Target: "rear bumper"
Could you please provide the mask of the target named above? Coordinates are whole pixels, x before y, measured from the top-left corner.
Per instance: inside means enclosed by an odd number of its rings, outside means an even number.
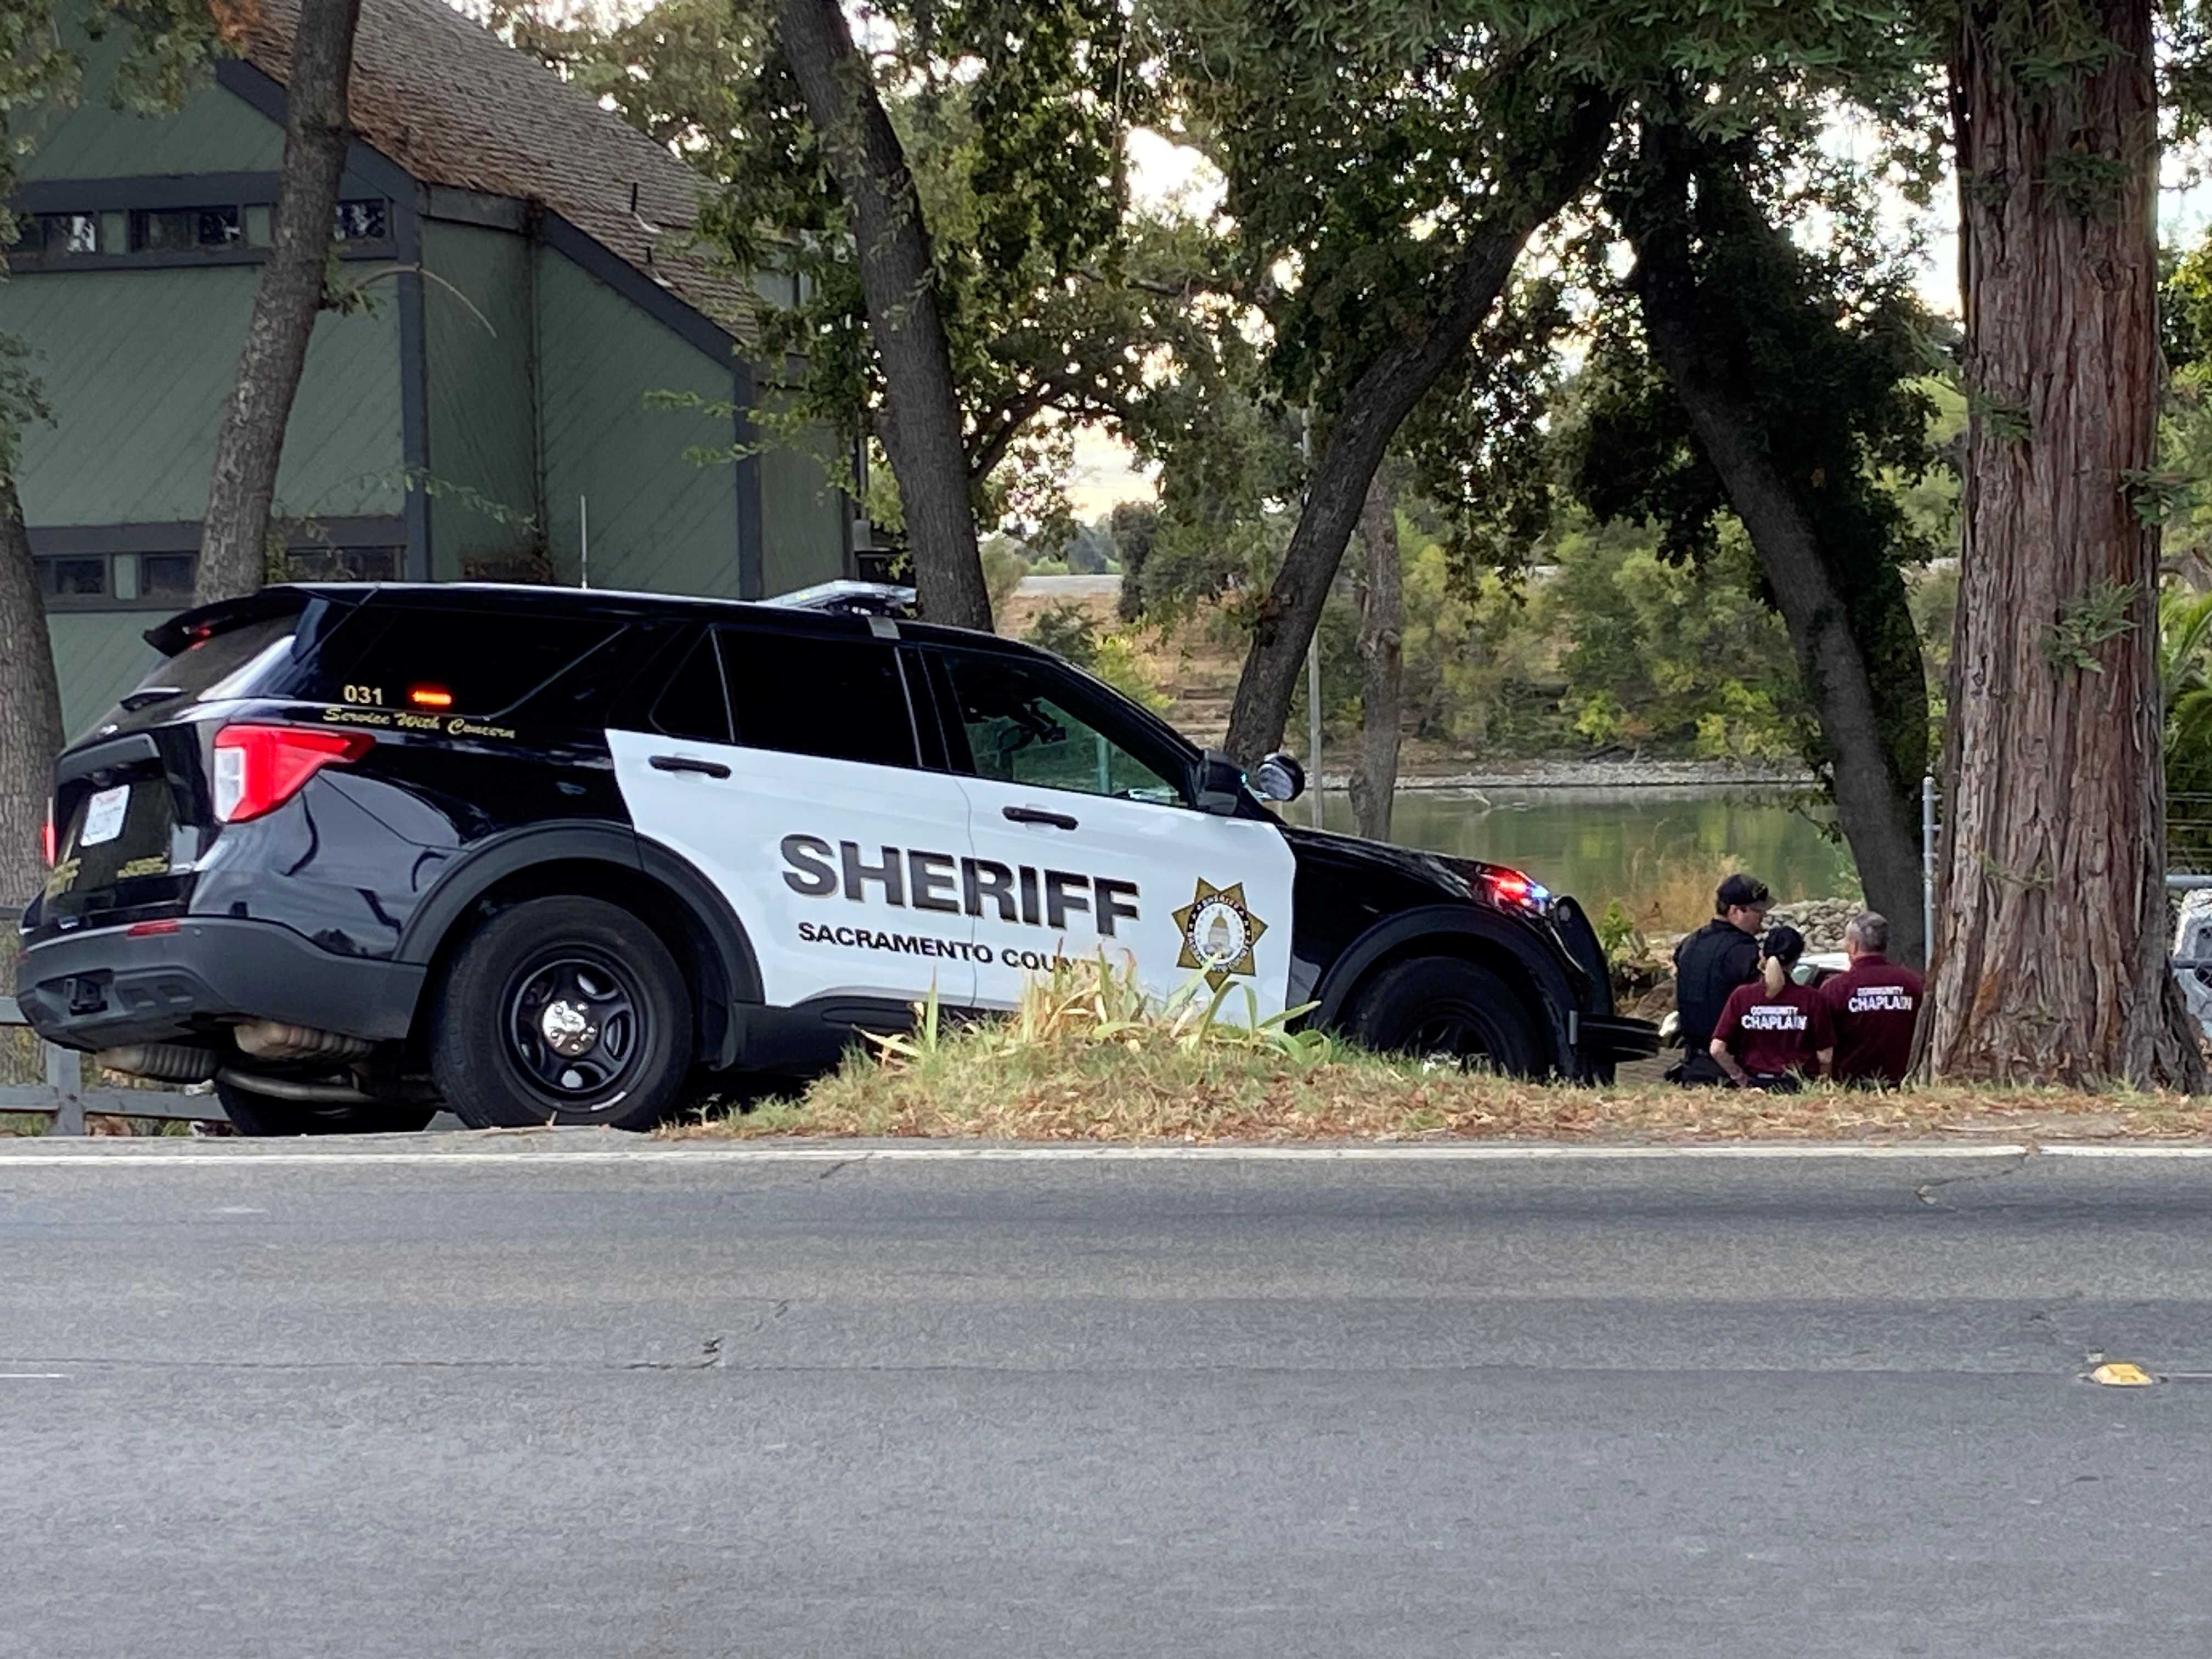
[[[203,1041],[225,1022],[243,1018],[276,1020],[380,1042],[407,1036],[427,971],[424,967],[334,955],[277,923],[232,918],[186,918],[177,932],[133,936],[119,927],[50,939],[26,948],[19,962],[17,1000],[29,1024],[46,1042],[90,1051],[143,1042]]]

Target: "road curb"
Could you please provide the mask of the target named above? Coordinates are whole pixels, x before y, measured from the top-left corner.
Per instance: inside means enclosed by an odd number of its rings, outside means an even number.
[[[1558,1144],[1161,1146],[793,1141],[720,1146],[615,1139],[604,1132],[586,1130],[579,1141],[532,1131],[536,1145],[515,1146],[512,1133],[427,1146],[398,1136],[263,1151],[222,1142],[149,1142],[46,1151],[33,1139],[19,1150],[0,1147],[0,1167],[128,1164],[136,1167],[239,1167],[247,1165],[468,1165],[963,1162],[981,1163],[1199,1163],[1435,1164],[1863,1161],[1869,1162],[1997,1161],[2045,1158],[2160,1161],[2212,1159],[2212,1144],[2160,1145],[1764,1142],[1603,1146]]]

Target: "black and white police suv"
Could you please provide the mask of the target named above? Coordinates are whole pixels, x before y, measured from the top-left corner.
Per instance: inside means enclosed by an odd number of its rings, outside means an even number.
[[[1278,821],[1227,758],[1197,749],[1145,709],[1048,653],[981,634],[899,619],[878,595],[835,589],[778,605],[507,586],[288,586],[179,616],[148,635],[165,660],[56,767],[51,878],[23,917],[18,1000],[40,1035],[130,1074],[214,1085],[242,1131],[272,1133],[422,1127],[441,1102],[471,1125],[653,1124],[702,1072],[797,1076],[835,1062],[858,1030],[897,1029],[933,991],[945,1008],[1008,1008],[1030,974],[1103,950],[1164,995],[1203,975],[1232,1019],[1313,1004],[1309,1018],[1380,1047],[1475,1058],[1514,1073],[1607,1078],[1616,1060],[1656,1051],[1656,1028],[1614,1016],[1601,949],[1582,911],[1514,871],[1295,828]],[[1297,793],[1297,763],[1280,757],[1259,773],[1277,799]]]

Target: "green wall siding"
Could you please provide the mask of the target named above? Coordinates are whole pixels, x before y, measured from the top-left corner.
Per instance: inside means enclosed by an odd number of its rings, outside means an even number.
[[[428,467],[433,483],[429,503],[435,577],[451,580],[527,557],[542,541],[532,363],[532,248],[523,237],[500,230],[433,221],[423,226],[424,296]]]
[[[733,370],[677,336],[559,253],[540,247],[537,262],[545,488],[551,561],[563,580],[577,580],[579,496],[588,498],[592,586],[733,597],[739,592],[735,482],[731,466],[702,466],[685,458],[688,447],[729,447],[735,434],[731,416],[646,407],[648,393],[685,391],[726,405],[732,396]]]
[[[223,403],[234,384],[259,270],[252,266],[21,274],[0,286],[0,328],[25,337],[55,420],[27,430],[19,482],[27,522],[40,526],[198,520],[203,514]],[[295,517],[398,514],[403,492],[396,309],[386,297],[374,313],[319,318],[289,428],[276,490],[279,510]]]
[[[770,447],[759,456],[763,547],[763,561],[764,595],[774,596],[848,574],[843,540],[848,508],[846,496],[831,484],[823,458],[839,451],[826,427],[805,434],[796,447]]]
[[[48,624],[62,695],[64,729],[71,742],[88,733],[94,724],[139,682],[158,657],[143,638],[143,631],[163,620],[167,611],[116,611],[50,613]]]
[[[91,50],[82,98],[72,108],[42,112],[24,123],[33,149],[20,167],[26,180],[125,178],[152,173],[184,174],[228,172],[275,172],[281,165],[283,130],[241,100],[209,81],[191,94],[173,115],[152,118],[129,114],[112,106],[112,74],[123,52],[119,38]]]

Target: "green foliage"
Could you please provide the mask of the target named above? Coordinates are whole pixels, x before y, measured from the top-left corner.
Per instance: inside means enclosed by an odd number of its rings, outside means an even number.
[[[2045,183],[2068,212],[2084,220],[2104,221],[2113,217],[2118,205],[2129,164],[2120,158],[2078,149],[2060,152],[2051,159]]]
[[[1115,550],[1115,561],[1122,582],[1118,607],[1122,622],[1135,622],[1143,613],[1145,571],[1158,533],[1161,513],[1156,501],[1133,501],[1117,504],[1105,521]]]
[[[1019,544],[1006,537],[996,536],[986,539],[981,546],[981,559],[993,614],[999,617],[1024,577],[1033,573],[1033,564],[1024,554]]]
[[[2100,647],[2133,629],[2135,623],[2130,614],[2138,592],[2137,585],[2100,579],[2060,611],[2045,638],[2043,648],[2047,660],[2055,667],[2101,673],[2104,668],[2094,654]]]
[[[1097,623],[1080,605],[1061,603],[1042,611],[1027,636],[1029,641],[1059,655],[1141,703],[1156,709],[1166,707],[1170,699],[1159,690],[1133,636],[1121,629],[1101,632]]]

